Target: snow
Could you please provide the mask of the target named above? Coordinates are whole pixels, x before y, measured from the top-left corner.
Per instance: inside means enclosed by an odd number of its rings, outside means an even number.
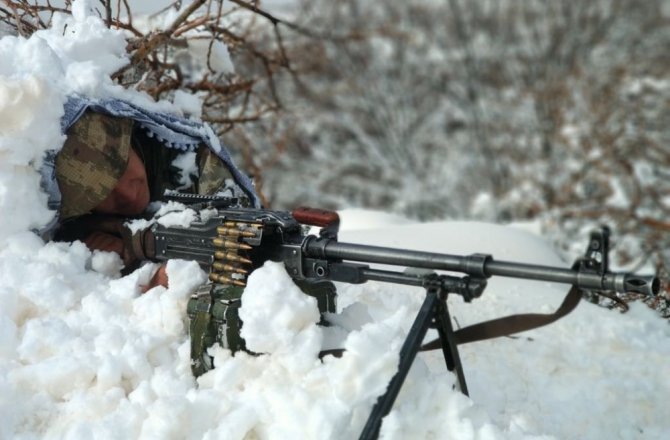
[[[157,288],[140,297],[140,287],[150,276],[153,264],[121,279],[117,257],[104,253],[91,254],[82,244],[43,243],[29,232],[14,235],[0,253],[1,294],[0,383],[0,422],[5,437],[216,438],[352,438],[358,435],[374,402],[394,373],[399,349],[423,296],[419,289],[373,283],[361,286],[339,285],[341,313],[334,318],[336,328],[317,327],[318,315],[312,299],[301,294],[278,264],[269,264],[253,274],[243,297],[244,334],[253,350],[268,353],[260,357],[213,348],[217,368],[196,381],[189,375],[188,340],[184,310],[188,294],[206,277],[194,263],[171,261],[168,266],[169,289]],[[461,351],[472,400],[452,390],[454,377],[446,371],[439,353],[423,353],[414,365],[393,410],[381,430],[384,438],[531,438],[542,433],[562,438],[662,438],[667,426],[663,404],[670,385],[660,373],[670,367],[669,328],[643,305],[624,315],[583,303],[573,314],[555,324],[522,335],[463,346]],[[545,241],[520,229],[488,224],[450,222],[398,225],[379,224],[377,229],[356,230],[357,214],[369,221],[370,212],[342,213],[347,228],[340,240],[456,253],[493,252],[498,258],[549,264],[561,263]],[[460,325],[520,311],[549,311],[561,301],[564,287],[493,278],[484,296],[471,304],[450,300],[452,314]],[[342,358],[316,358],[328,332],[337,333],[347,351]]]
[[[191,67],[198,72],[192,76],[197,76],[201,70],[209,70],[211,74],[228,73],[234,73],[234,66],[227,47],[222,42],[217,40],[213,41],[192,39],[188,41],[189,52],[193,58]]]
[[[138,232],[149,228],[156,223],[166,227],[176,226],[187,227],[200,217],[193,209],[187,209],[185,205],[181,203],[173,201],[169,201],[165,203],[156,201],[150,204],[146,211],[155,211],[153,218],[149,219],[134,219],[124,225],[134,234]],[[203,213],[208,216],[209,212],[201,211],[200,218],[202,218]]]
[[[193,94],[185,92],[181,90],[176,90],[174,96],[174,102],[175,106],[182,110],[186,114],[199,119],[202,115],[202,100],[197,94]]]
[[[53,214],[46,209],[46,196],[39,191],[39,176],[32,165],[41,163],[42,152],[51,147],[52,143],[62,143],[58,122],[63,112],[61,96],[50,88],[45,80],[27,72],[23,75],[0,75],[0,153],[0,211],[5,213],[12,212],[14,215],[3,215],[3,224],[0,233],[0,244],[4,237],[21,231],[28,227],[34,227],[49,221]],[[0,58],[8,60],[11,48],[6,39],[0,40]],[[26,51],[32,52],[33,47],[25,47]],[[44,102],[50,102],[51,106],[44,106]],[[35,56],[43,55],[36,51]]]
[[[193,182],[191,176],[198,176],[198,168],[196,162],[196,152],[187,152],[179,155],[174,159],[171,165],[179,170],[179,182],[181,186],[179,189],[188,188],[193,185]]]
[[[287,353],[292,359],[296,353],[295,358],[314,359],[321,349],[322,331],[314,324],[320,320],[316,299],[303,294],[297,286],[293,285],[282,264],[269,262],[266,266],[249,277],[247,291],[244,296],[243,306],[240,310],[240,317],[244,323],[241,333],[251,351],[258,353]]]
[[[45,243],[30,230],[51,220],[37,174],[43,152],[64,142],[58,124],[66,93],[89,92],[96,96],[126,96],[141,103],[145,98],[112,85],[108,75],[123,64],[122,37],[85,13],[85,2],[76,2],[76,17],[55,19],[54,30],[39,32],[29,40],[6,36],[0,42],[0,58],[13,61],[0,66],[0,438],[108,438],[345,439],[358,437],[373,405],[396,370],[400,348],[424,295],[420,289],[374,283],[359,286],[338,285],[340,313],[331,317],[334,327],[318,327],[315,303],[297,290],[279,264],[269,264],[252,274],[240,309],[250,347],[266,354],[255,356],[214,347],[211,351],[217,367],[196,381],[190,374],[186,305],[189,295],[207,277],[194,262],[168,261],[169,286],[139,294],[157,267],[151,263],[122,278],[118,255],[90,251],[81,243]],[[670,390],[670,327],[652,311],[636,304],[626,315],[582,303],[575,312],[557,323],[511,338],[503,338],[462,346],[461,351],[471,399],[451,389],[456,378],[446,371],[440,352],[424,353],[416,360],[394,408],[382,425],[381,438],[525,439],[530,438],[664,438],[670,428],[666,400]],[[388,214],[359,211],[343,211],[341,241],[427,250],[452,254],[492,253],[497,259],[565,266],[544,239],[531,233],[534,225],[515,227],[467,222],[412,223]],[[566,286],[495,278],[482,297],[467,305],[457,298],[449,299],[456,326],[513,313],[551,311],[561,302]],[[330,345],[347,348],[342,358],[317,359],[317,351]],[[170,212],[178,222],[188,222],[188,212]]]

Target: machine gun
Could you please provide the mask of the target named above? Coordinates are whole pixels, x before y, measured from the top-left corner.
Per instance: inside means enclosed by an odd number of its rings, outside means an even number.
[[[467,395],[468,391],[458,351],[459,344],[510,334],[544,325],[559,319],[575,308],[584,290],[603,292],[635,292],[651,295],[658,294],[660,281],[657,277],[610,272],[608,266],[609,230],[605,228],[593,232],[585,255],[569,269],[495,260],[491,255],[477,254],[461,256],[338,242],[339,216],[334,212],[300,207],[292,212],[239,207],[236,199],[181,195],[172,197],[202,214],[187,227],[154,225],[142,239],[147,256],[158,260],[181,259],[197,261],[208,274],[212,285],[244,286],[247,274],[269,261],[283,262],[289,275],[296,281],[333,281],[356,284],[377,281],[423,287],[426,292],[426,296],[401,350],[398,371],[374,407],[360,438],[365,439],[377,438],[383,417],[389,413],[429,328],[437,329],[439,339],[423,346],[423,348],[441,348],[448,369],[456,374],[460,391]],[[499,276],[562,283],[573,286],[556,313],[547,315],[533,314],[512,316],[474,325],[457,331],[453,330],[446,299],[450,294],[460,295],[467,303],[482,295],[490,276]],[[371,264],[417,269],[414,271],[376,269]],[[312,226],[321,227],[319,235],[310,235],[308,231]],[[201,311],[209,312],[213,299],[209,298]]]

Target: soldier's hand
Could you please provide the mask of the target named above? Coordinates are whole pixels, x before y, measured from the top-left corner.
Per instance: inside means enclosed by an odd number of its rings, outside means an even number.
[[[146,292],[154,287],[159,286],[159,285],[167,288],[168,284],[168,277],[166,271],[166,264],[161,264],[158,269],[147,285],[142,287],[142,293],[146,293]]]
[[[90,250],[96,250],[114,252],[123,258],[124,244],[122,239],[113,235],[103,232],[96,231],[91,234],[83,241]]]

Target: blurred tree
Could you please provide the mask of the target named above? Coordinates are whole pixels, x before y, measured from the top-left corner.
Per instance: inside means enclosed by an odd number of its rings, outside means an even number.
[[[308,1],[299,20],[314,29],[327,29],[318,38],[297,36],[290,44],[292,65],[303,73],[299,81],[281,81],[279,94],[291,102],[293,113],[284,153],[265,174],[267,193],[276,204],[287,207],[302,203],[340,207],[361,206],[393,211],[421,219],[452,217],[502,221],[540,219],[569,259],[579,255],[588,230],[600,223],[612,224],[617,239],[615,264],[628,269],[640,267],[668,274],[670,241],[668,214],[670,209],[670,119],[670,77],[668,8],[662,0],[532,1],[447,1],[415,0],[374,4],[360,0],[332,1]],[[251,144],[261,145],[271,138],[262,130],[246,132]]]

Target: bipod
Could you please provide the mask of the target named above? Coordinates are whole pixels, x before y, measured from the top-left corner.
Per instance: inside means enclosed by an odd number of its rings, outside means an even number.
[[[446,299],[449,293],[456,293],[462,295],[467,302],[481,295],[486,285],[486,281],[482,279],[461,278],[448,276],[436,276],[427,278],[425,285],[426,297],[403,344],[400,354],[398,371],[391,380],[384,395],[379,397],[368,419],[359,439],[364,440],[372,440],[378,438],[382,420],[391,410],[410,369],[420,349],[429,327],[437,329],[448,371],[455,371],[458,380],[456,385],[463,394],[468,395],[467,386],[461,362]]]

